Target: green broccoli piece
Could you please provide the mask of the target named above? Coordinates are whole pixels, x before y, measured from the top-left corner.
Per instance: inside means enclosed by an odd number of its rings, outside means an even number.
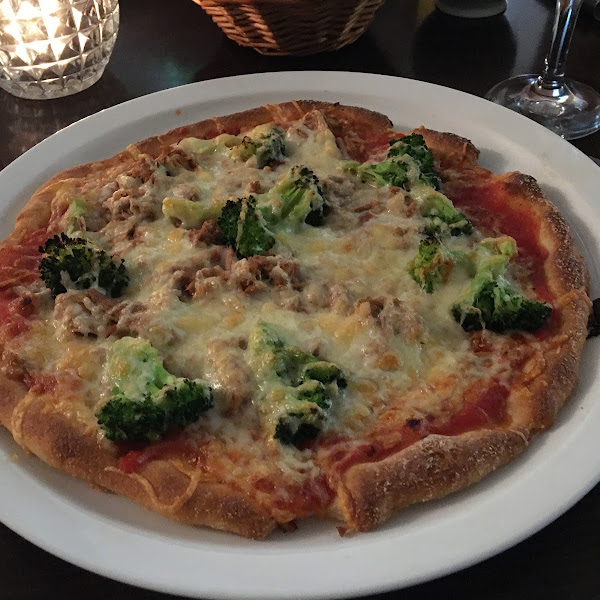
[[[80,219],[86,217],[90,210],[90,206],[84,197],[74,197],[71,201],[61,220],[62,228],[69,234],[73,234],[81,230],[80,223]]]
[[[235,247],[238,234],[238,223],[242,209],[243,203],[243,199],[239,199],[238,201],[227,201],[225,206],[223,208],[217,222],[222,234],[228,245]]]
[[[256,155],[257,168],[261,169],[276,162],[283,161],[285,157],[285,146],[284,139],[285,133],[281,128],[270,125],[256,127],[250,134],[244,137],[240,145],[235,146],[231,151],[231,155],[233,158],[245,161]]]
[[[428,186],[417,186],[411,190],[412,196],[419,205],[421,214],[431,220],[425,229],[426,235],[432,236],[436,235],[439,236],[448,233],[453,236],[464,235],[470,235],[473,231],[473,226],[464,214],[456,209],[451,201],[443,194],[433,190]]]
[[[222,210],[217,222],[227,245],[232,246],[240,257],[247,257],[264,254],[274,246],[275,238],[267,228],[261,212],[256,209],[256,199],[251,195],[249,198],[243,198],[236,201],[228,201]]]
[[[273,433],[273,437],[282,443],[297,445],[306,440],[315,438],[322,429],[333,403],[340,395],[340,391],[348,385],[341,369],[332,363],[320,361],[313,355],[289,343],[285,337],[284,332],[274,325],[259,321],[250,336],[249,347],[251,364],[257,373],[263,393],[261,395],[261,412],[267,425]]]
[[[257,206],[261,211],[266,222],[272,227],[278,224],[287,223],[293,224],[305,222],[316,227],[322,224],[329,207],[318,179],[308,167],[298,165],[291,168],[274,187],[267,192],[257,197]]]
[[[388,158],[399,157],[399,156],[408,155],[416,161],[420,170],[419,180],[437,190],[441,188],[441,181],[434,169],[434,160],[431,152],[426,145],[423,136],[416,134],[411,134],[401,138],[392,139],[389,143],[390,147],[388,154]]]
[[[177,147],[196,156],[209,156],[217,153],[224,154],[229,152],[231,148],[240,144],[242,140],[236,136],[228,134],[222,134],[214,138],[208,139],[202,139],[191,137],[185,138],[178,143]]]
[[[300,401],[297,408],[286,413],[280,416],[275,426],[273,438],[286,445],[292,445],[297,446],[306,441],[314,439],[318,436],[322,428],[324,417],[323,411],[313,403],[304,401]]]
[[[419,243],[418,252],[416,256],[408,265],[408,272],[415,281],[427,293],[432,293],[439,283],[446,281],[455,265],[466,260],[466,255],[458,251],[452,251],[447,248],[436,238],[427,238]]]
[[[68,290],[65,284],[72,285],[77,289],[87,289],[96,283],[108,295],[112,297],[119,297],[130,282],[123,260],[118,263],[107,253],[97,248],[85,239],[68,237],[64,232],[46,241],[45,245],[39,247],[39,252],[47,254],[40,263],[39,270],[42,279],[54,297]]]
[[[191,380],[175,377],[164,368],[157,351],[148,341],[138,338],[124,337],[114,342],[109,351],[105,374],[112,388],[111,398],[100,409],[96,415],[100,426],[104,429],[107,438],[113,441],[139,441],[150,442],[159,440],[170,430],[186,426],[196,421],[201,414],[213,406],[211,387],[201,380]]]
[[[412,134],[400,139],[394,139],[390,141],[390,147],[386,160],[375,164],[359,163],[350,161],[346,163],[345,168],[350,171],[355,173],[364,181],[380,187],[385,185],[408,188],[418,184],[424,184],[437,190],[441,187],[441,182],[433,166],[433,156],[425,144],[423,137],[417,134]]]
[[[288,385],[298,386],[302,380],[303,382],[302,374],[304,367],[311,362],[317,362],[317,358],[295,346],[287,345],[274,349],[273,353],[275,358],[274,367],[276,373],[279,378]]]
[[[477,330],[485,328],[501,333],[512,329],[528,331],[535,331],[542,327],[550,316],[552,310],[550,306],[544,303],[526,298],[511,286],[504,276],[509,261],[516,253],[516,244],[512,238],[506,236],[498,238],[482,240],[474,252],[475,275],[470,283],[451,307],[451,313],[465,330]]]
[[[388,185],[391,186],[402,187],[409,182],[409,164],[395,160],[389,160],[373,164],[364,164],[349,162],[346,167],[349,170],[356,173],[364,182],[380,187]]]
[[[341,369],[332,363],[323,361],[311,361],[304,366],[301,377],[303,381],[315,380],[324,384],[336,383],[339,389],[348,386]]]
[[[162,211],[164,215],[181,223],[182,227],[189,229],[194,229],[200,227],[204,221],[211,219],[215,219],[220,215],[222,208],[222,203],[211,203],[203,201],[194,201],[178,197],[165,197],[162,203]]]

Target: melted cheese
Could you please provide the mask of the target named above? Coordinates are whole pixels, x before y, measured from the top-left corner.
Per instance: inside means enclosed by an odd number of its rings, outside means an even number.
[[[335,404],[326,426],[334,431],[359,435],[368,429],[387,406],[394,405],[405,418],[439,411],[441,398],[425,391],[430,382],[469,367],[471,375],[480,375],[491,367],[465,359],[470,356],[468,336],[450,315],[449,308],[470,277],[458,267],[434,294],[425,294],[407,273],[407,264],[416,254],[425,218],[406,209],[409,192],[372,187],[342,172],[343,157],[334,137],[321,118],[313,129],[301,121],[288,129],[286,136],[287,157],[283,164],[261,170],[231,158],[229,149],[241,141],[233,136],[221,136],[213,142],[188,138],[177,145],[198,160],[200,169],[168,175],[163,167],[155,170],[153,180],[140,186],[144,199],[159,206],[156,218],[136,221],[135,244],[126,239],[127,220],[116,224],[110,233],[89,234],[124,258],[131,280],[123,299],[142,303],[154,320],[156,345],[169,370],[179,376],[207,379],[217,390],[222,385],[214,369],[206,363],[206,347],[214,339],[234,344],[241,340],[241,354],[248,361],[244,343],[258,319],[273,323],[290,332],[298,345],[310,351],[318,346],[319,356],[338,365],[347,376],[349,385],[342,401]],[[190,213],[188,226],[196,226],[192,203],[221,206],[228,199],[247,195],[248,185],[257,182],[264,190],[270,187],[291,165],[308,165],[329,189],[332,211],[321,228],[304,224],[292,231],[278,232],[275,250],[284,258],[296,260],[305,286],[302,299],[325,296],[325,302],[315,301],[308,310],[292,310],[281,303],[281,292],[272,287],[250,296],[227,284],[217,285],[205,294],[186,302],[173,282],[176,272],[188,272],[192,278],[205,266],[197,262],[203,250],[192,243],[189,232],[171,219],[170,206],[182,203]],[[258,477],[274,467],[282,478],[294,482],[317,473],[311,453],[282,445],[270,439],[264,444],[254,444],[262,416],[255,403],[246,401],[232,415],[215,409],[189,428],[223,444],[227,451],[219,460],[226,461],[234,448],[244,448],[244,460],[233,460],[225,472],[237,481]],[[97,387],[105,349],[113,342],[109,339],[72,341],[66,346],[57,346],[57,331],[48,317],[22,354],[31,365],[54,364],[57,369],[73,369],[84,380]],[[362,300],[381,297],[396,299],[422,323],[422,332],[414,338],[384,330],[373,317],[358,315],[353,307]],[[469,236],[458,236],[447,240],[451,250],[469,251],[481,237],[477,232]],[[418,205],[428,191],[416,186],[413,199]],[[112,188],[94,195],[95,202],[108,198]],[[124,179],[119,184],[128,188],[138,184]],[[338,301],[326,301],[334,293],[339,295]],[[339,187],[343,175],[346,188]]]

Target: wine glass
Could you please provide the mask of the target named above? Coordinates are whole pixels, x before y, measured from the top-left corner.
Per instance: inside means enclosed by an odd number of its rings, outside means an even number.
[[[583,0],[557,0],[551,45],[545,60],[545,65],[541,75],[520,75],[498,83],[486,93],[486,98],[535,120],[566,139],[574,139],[588,135],[600,129],[600,94],[585,84],[565,78],[565,65],[572,36]]]

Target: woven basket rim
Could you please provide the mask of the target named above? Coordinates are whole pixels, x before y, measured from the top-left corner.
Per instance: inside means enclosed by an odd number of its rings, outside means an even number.
[[[262,5],[303,5],[305,6],[313,4],[324,5],[322,4],[337,5],[342,5],[351,6],[369,2],[369,0],[193,0],[193,1],[202,6],[203,4],[217,6],[227,4]],[[373,3],[379,2],[382,4],[385,0],[370,0]]]
[[[376,12],[386,0],[192,0],[206,12],[228,37],[240,45],[253,48],[262,54],[277,55],[309,55],[338,49],[354,41],[364,33],[372,21]]]

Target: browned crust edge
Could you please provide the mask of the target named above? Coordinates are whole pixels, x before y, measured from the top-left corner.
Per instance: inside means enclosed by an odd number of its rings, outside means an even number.
[[[411,504],[441,497],[473,484],[523,451],[534,434],[551,426],[558,412],[577,384],[579,364],[587,334],[587,326],[591,303],[587,293],[589,277],[583,258],[575,246],[568,224],[545,196],[534,178],[520,173],[509,173],[497,176],[477,165],[479,152],[470,141],[455,135],[420,128],[414,131],[423,135],[442,171],[442,179],[468,177],[499,180],[505,187],[514,205],[525,204],[534,210],[541,224],[540,238],[549,253],[544,265],[549,288],[555,299],[554,308],[560,310],[560,323],[552,339],[542,344],[541,350],[533,360],[544,363],[534,378],[515,387],[508,398],[509,412],[514,416],[509,430],[481,430],[452,437],[430,436],[382,461],[355,465],[344,474],[338,489],[340,508],[349,526],[360,531],[370,530],[382,523],[396,510]]]
[[[0,420],[11,432],[20,445],[53,467],[97,486],[116,492],[149,509],[181,522],[196,525],[207,525],[213,528],[229,531],[251,538],[263,539],[277,524],[265,509],[230,484],[203,478],[201,471],[189,476],[185,467],[178,469],[176,460],[154,460],[142,467],[137,473],[129,475],[117,468],[117,451],[110,442],[98,440],[95,431],[86,430],[81,424],[62,415],[48,410],[57,400],[53,396],[29,394],[23,385],[0,375]]]
[[[534,205],[544,224],[542,236],[550,252],[546,266],[551,289],[563,314],[560,332],[566,339],[545,354],[546,364],[542,376],[510,396],[529,404],[528,419],[516,424],[512,431],[484,430],[453,437],[431,436],[382,461],[356,465],[346,472],[338,489],[339,506],[348,524],[355,529],[363,531],[377,526],[398,509],[412,503],[440,497],[474,483],[524,450],[530,437],[538,430],[548,427],[576,384],[578,366],[586,333],[589,299],[586,294],[587,271],[570,235],[567,224],[545,197],[533,179],[519,174],[507,174],[504,182],[513,189],[514,197]],[[0,375],[0,420],[23,446],[56,468],[125,496],[137,503],[176,520],[231,531],[248,537],[263,538],[274,528],[275,522],[265,510],[231,485],[217,482],[193,481],[170,461],[154,461],[134,477],[118,471],[114,453],[75,423],[60,415],[47,411],[44,396],[30,397],[24,386]],[[297,119],[315,108],[323,111],[340,133],[349,128],[391,129],[391,123],[386,116],[365,109],[311,101],[294,101],[255,109],[178,128],[162,135],[144,140],[111,158],[71,168],[56,175],[36,192],[18,217],[14,233],[5,243],[13,243],[28,232],[47,225],[51,217],[50,204],[56,186],[68,180],[81,181],[97,175],[99,180],[125,171],[139,151],[157,157],[163,145],[175,143],[187,136],[210,138],[222,133],[236,133],[270,121],[284,122]],[[467,140],[455,135],[420,128],[416,131],[425,137],[443,171],[463,173],[474,169],[485,175],[489,173],[477,166],[478,150]],[[18,429],[14,423],[14,413],[24,405]]]
[[[451,437],[431,435],[383,461],[355,465],[345,473],[338,491],[340,507],[348,524],[357,531],[368,531],[383,523],[397,510],[412,504],[439,498],[475,483],[490,472],[503,465],[521,452],[526,446],[526,438],[514,432],[482,430]]]

